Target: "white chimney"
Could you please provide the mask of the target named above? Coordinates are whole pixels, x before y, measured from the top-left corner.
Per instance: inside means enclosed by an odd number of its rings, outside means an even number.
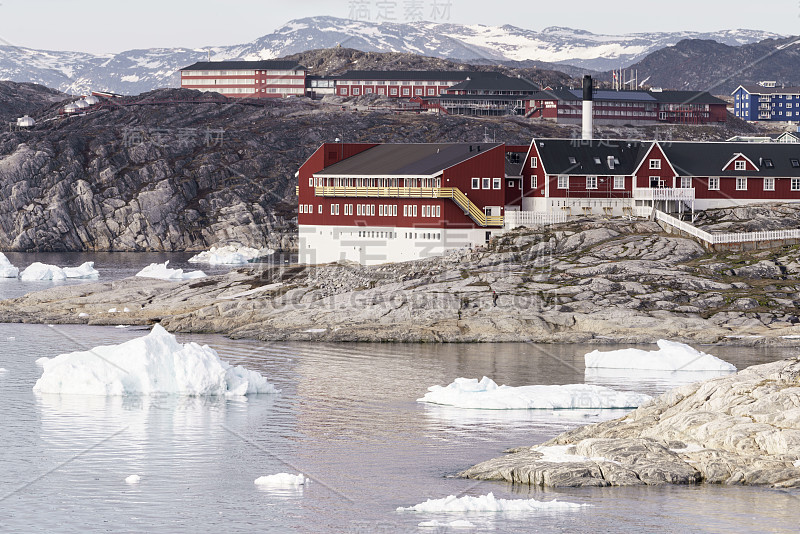
[[[593,133],[593,108],[592,79],[590,75],[585,75],[583,79],[582,125],[582,140],[591,140]]]

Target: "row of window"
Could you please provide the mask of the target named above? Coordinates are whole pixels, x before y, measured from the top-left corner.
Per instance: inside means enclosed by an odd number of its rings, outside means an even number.
[[[403,205],[403,217],[417,217],[418,213],[423,217],[428,218],[430,217],[437,218],[441,216],[441,205],[422,205],[418,212],[418,205]],[[358,216],[375,216],[376,212],[376,206],[372,204],[357,204],[355,207],[355,214]],[[390,216],[397,216],[398,212],[398,205],[378,205],[377,212],[379,217]],[[304,214],[310,214],[314,213],[314,206],[311,204],[299,204],[299,213]],[[342,211],[343,215],[353,215],[354,208],[354,204],[344,204]],[[340,204],[331,204],[330,209],[330,215],[340,215]],[[317,211],[318,215],[322,213],[322,205],[320,204]]]
[[[763,191],[775,191],[775,177],[765,177],[763,180]],[[569,189],[569,176],[563,175],[559,175],[557,181],[557,189]],[[585,189],[597,189],[597,176],[585,176]],[[736,177],[736,191],[747,191],[747,177]],[[720,177],[710,177],[708,180],[708,190],[720,190]],[[613,189],[625,189],[625,176],[614,176]],[[692,177],[680,177],[680,188],[692,188]],[[800,178],[791,178],[790,187],[792,191],[800,191]],[[655,185],[656,187],[663,186],[663,180],[658,176],[650,176],[650,183]],[[536,176],[531,176],[531,187],[536,189],[537,185]]]
[[[441,86],[449,86],[453,82],[435,81],[428,81],[424,82],[420,81],[372,81],[350,80],[343,80],[337,83],[345,85],[405,85],[403,86],[412,85]]]
[[[360,238],[372,238],[387,239],[398,238],[398,232],[384,231],[362,230],[364,231],[358,231],[357,236]],[[404,232],[404,239],[428,239],[441,240],[441,233],[433,232]]]
[[[472,190],[483,189],[493,189],[498,190],[502,188],[502,179],[497,177],[493,178],[484,178],[472,177]]]
[[[257,93],[282,94],[289,94],[300,95],[304,94],[304,87],[296,88],[263,88],[259,89],[250,87],[229,87],[209,88],[204,87],[196,89],[205,92],[216,92],[222,94],[252,94]]]
[[[303,76],[305,71],[299,70],[296,71],[292,70],[227,70],[214,70],[208,71],[190,70],[186,70],[181,72],[183,77],[196,76],[254,76],[257,74],[282,75],[288,75]]]
[[[187,79],[182,81],[182,86],[199,86],[222,85],[249,86],[254,86],[257,84],[280,85],[287,85],[301,87],[305,88],[305,82],[301,79],[286,79],[282,78],[278,79],[261,80],[247,78],[249,79]]]
[[[413,95],[417,96],[421,96],[425,95],[430,96],[436,96],[444,93],[445,89],[438,89],[434,87],[428,88],[426,93],[422,88],[418,87],[414,89]],[[348,96],[348,92],[353,96],[359,96],[361,93],[361,89],[357,87],[352,88],[349,92],[347,87],[341,87],[338,93],[342,96]],[[378,88],[377,92],[373,89],[368,87],[364,89],[364,94],[372,94],[374,93],[382,95],[387,94],[385,88]],[[399,96],[397,88],[389,88],[388,94],[391,96]],[[410,88],[404,87],[402,89],[402,96],[411,96],[411,92]]]

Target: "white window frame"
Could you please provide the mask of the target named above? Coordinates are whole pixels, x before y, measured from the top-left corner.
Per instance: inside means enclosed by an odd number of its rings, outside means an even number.
[[[408,205],[404,205],[403,208],[403,216],[406,217],[408,216]]]
[[[661,168],[661,160],[659,159],[650,159],[649,162],[649,169],[652,170],[660,170]]]
[[[586,189],[589,190],[593,190],[598,188],[598,183],[597,176],[586,176]]]
[[[318,214],[322,214],[322,204],[319,204],[318,207]]]
[[[487,190],[491,188],[491,178],[487,178],[482,178],[482,189],[483,189]]]
[[[747,177],[736,177],[736,190],[739,191],[746,191],[747,189]]]
[[[613,187],[616,190],[625,189],[625,177],[623,176],[614,176],[614,180]]]
[[[392,216],[397,216],[397,205],[392,205]]]
[[[684,189],[693,187],[692,186],[692,177],[690,176],[681,176],[680,179],[680,188],[684,188]]]
[[[775,191],[775,178],[773,177],[765,177],[763,180],[763,190],[766,191]]]
[[[716,191],[720,190],[720,178],[718,177],[709,177],[708,184],[708,190],[712,190]]]
[[[537,175],[532,175],[531,178],[531,188],[534,189],[538,187],[538,179]]]
[[[473,190],[480,189],[480,178],[476,177],[473,177],[472,180],[472,188]]]
[[[534,169],[538,167],[538,158],[536,157],[531,157],[531,168],[535,168]]]
[[[742,170],[746,170],[746,161],[744,160],[738,160],[734,162],[734,170],[740,171]]]
[[[413,215],[411,216],[416,217],[417,217],[417,206],[415,203],[412,208]]]
[[[790,190],[793,191],[800,191],[800,178],[791,178],[790,186]]]
[[[569,176],[567,175],[558,175],[557,180],[557,189],[563,189],[565,190],[569,188]]]
[[[500,178],[494,177],[492,180],[492,189],[497,190],[503,189],[502,188],[502,179]]]

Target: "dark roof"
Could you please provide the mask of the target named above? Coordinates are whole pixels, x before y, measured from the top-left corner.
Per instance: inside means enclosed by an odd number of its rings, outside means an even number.
[[[662,148],[678,174],[685,176],[780,176],[800,177],[800,168],[792,167],[790,159],[800,159],[800,145],[791,143],[705,142],[671,142],[662,144]],[[723,167],[738,153],[743,154],[758,167],[760,171],[722,171]],[[773,167],[769,168],[764,165],[764,159],[772,159]]]
[[[594,101],[623,101],[674,103],[720,104],[728,105],[725,101],[711,95],[707,92],[695,91],[620,91],[600,90],[593,93]],[[533,95],[532,99],[539,100],[582,101],[582,89],[573,89],[559,88],[557,89],[539,91]]]
[[[299,70],[306,70],[306,68],[294,61],[265,60],[259,61],[223,61],[199,62],[179,70]]]
[[[651,142],[627,140],[596,140],[566,139],[535,139],[534,143],[545,171],[549,174],[600,175],[631,175],[646,152]],[[608,156],[616,158],[613,169],[609,168]],[[569,159],[574,157],[574,163]],[[594,159],[599,158],[599,163]]]
[[[768,95],[773,94],[800,94],[800,87],[766,87],[759,85],[741,85],[740,87],[744,88],[748,93]]]
[[[381,144],[339,162],[317,173],[317,175],[396,176],[408,175],[415,176],[430,176],[488,150],[501,145],[497,143],[440,143],[418,144]]]
[[[498,73],[492,76],[482,76],[475,78],[469,78],[449,88],[448,91],[464,90],[469,91],[493,90],[496,91],[523,91],[534,92],[539,88],[529,81],[522,78],[511,77]]]
[[[460,81],[468,78],[474,78],[494,75],[497,73],[491,72],[461,71],[387,71],[365,70],[349,70],[338,77],[343,80],[362,80],[367,81],[374,80],[389,81],[412,80],[441,81]]]
[[[649,92],[657,101],[665,103],[683,103],[706,104],[721,104],[728,105],[725,101],[712,95],[707,92],[693,91],[665,91],[661,92]]]
[[[529,100],[533,98],[531,95],[500,95],[488,94],[460,95],[442,94],[438,96],[422,97],[426,100],[453,101],[487,100],[506,100],[510,101]]]

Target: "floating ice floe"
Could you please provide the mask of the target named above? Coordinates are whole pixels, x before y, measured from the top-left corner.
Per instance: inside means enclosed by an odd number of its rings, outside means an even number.
[[[293,487],[306,484],[309,480],[302,473],[295,475],[288,473],[278,473],[278,474],[262,476],[254,480],[254,484],[261,486],[280,487]]]
[[[449,522],[443,522],[435,520],[418,523],[418,527],[441,528],[475,528],[475,525],[469,521],[465,520],[457,520]]]
[[[262,393],[278,393],[277,389],[258,373],[239,366],[234,367],[221,360],[211,347],[191,342],[183,344],[159,325],[155,325],[149,334],[117,345],[100,346],[88,351],[68,353],[51,358],[42,358],[36,361],[44,369],[33,390],[39,393],[102,395],[108,396],[134,394],[148,395],[155,394],[173,394],[191,396],[238,396]]]
[[[67,267],[63,268],[56,266],[35,262],[27,267],[20,275],[20,279],[24,281],[55,280],[63,280],[75,278],[99,278],[99,271],[93,268],[95,262],[86,262],[77,267]]]
[[[11,263],[3,253],[0,253],[0,278],[16,278],[19,273],[19,269],[13,265]]]
[[[558,385],[535,385],[515,387],[503,385],[499,386],[487,376],[480,379],[458,378],[447,386],[436,385],[428,388],[428,392],[418,402],[455,406],[461,408],[501,410],[526,409],[606,409],[635,408],[652,399],[647,395],[630,392],[621,392],[602,386],[580,384]]]
[[[141,478],[139,475],[134,474],[127,477],[126,476],[125,482],[129,484],[136,484],[140,482]]]
[[[650,351],[632,348],[603,352],[596,350],[585,355],[585,362],[586,368],[643,369],[653,370],[682,371],[737,371],[735,366],[716,357],[699,351],[686,344],[661,339],[656,342],[660,350]]]
[[[191,263],[205,263],[213,265],[229,265],[244,264],[252,261],[260,257],[274,253],[272,249],[268,249],[263,252],[257,249],[249,247],[229,245],[218,247],[212,247],[208,250],[191,257],[188,261]]]
[[[538,501],[534,499],[496,499],[492,493],[478,497],[466,496],[459,498],[453,495],[440,499],[432,499],[411,507],[399,507],[396,511],[408,511],[434,513],[439,512],[489,512],[559,510],[570,510],[582,508],[589,505],[554,500],[550,501]]]
[[[152,278],[167,280],[185,280],[206,277],[206,274],[202,271],[195,271],[185,272],[181,269],[172,269],[167,267],[170,260],[168,260],[162,264],[153,263],[138,272],[135,276],[139,277]]]
[[[0,367],[0,374],[6,373],[7,371],[7,369]]]

